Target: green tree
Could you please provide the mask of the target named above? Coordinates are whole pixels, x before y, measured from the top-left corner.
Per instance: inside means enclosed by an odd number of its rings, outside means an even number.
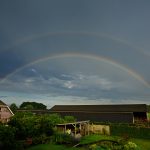
[[[47,106],[41,103],[33,102],[24,102],[20,105],[20,109],[26,109],[30,108],[30,110],[32,106],[32,109],[37,110],[37,109],[44,110],[48,107]]]
[[[36,131],[35,132],[34,125],[36,120],[36,116],[31,113],[22,112],[18,112],[10,119],[9,124],[9,125],[16,128],[16,138],[20,140],[26,139],[27,137],[31,137],[35,135]]]
[[[18,108],[16,104],[14,103],[13,102],[10,106],[10,108],[13,112],[14,114],[16,112]]]
[[[64,123],[64,120],[59,114],[55,113],[56,114],[51,114],[47,115],[47,116],[49,120],[53,125],[53,126],[57,125],[55,124]]]
[[[25,108],[28,110],[33,110],[34,109],[33,105],[29,104],[28,106],[27,104]]]
[[[76,120],[74,116],[64,116],[64,121],[67,123],[71,122],[75,122]]]
[[[53,127],[55,126],[52,121],[49,117],[48,115],[42,115],[38,118],[37,122],[38,120],[37,125],[38,123],[38,128],[37,129],[40,135],[42,134],[46,134],[47,136],[51,136],[53,133]]]

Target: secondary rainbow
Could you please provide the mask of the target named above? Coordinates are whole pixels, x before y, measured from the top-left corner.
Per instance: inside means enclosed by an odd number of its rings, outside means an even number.
[[[29,43],[36,40],[48,37],[59,36],[71,36],[69,35],[74,36],[89,36],[93,37],[91,36],[98,38],[106,38],[116,42],[121,43],[128,46],[133,48],[135,50],[139,52],[143,55],[146,56],[150,56],[150,54],[146,51],[141,48],[137,47],[133,45],[128,41],[118,38],[115,37],[104,33],[99,33],[83,31],[63,31],[59,32],[48,32],[39,34],[35,34],[21,39],[17,40],[9,47],[3,50],[8,50],[17,46],[27,43]]]

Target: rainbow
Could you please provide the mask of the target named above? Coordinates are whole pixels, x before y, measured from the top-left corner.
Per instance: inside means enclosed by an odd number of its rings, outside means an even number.
[[[60,32],[49,32],[38,34],[37,34],[27,37],[17,40],[9,47],[3,50],[8,50],[17,46],[27,43],[29,43],[36,40],[48,37],[59,36],[92,36],[98,38],[106,38],[116,42],[121,43],[128,46],[133,48],[137,51],[144,55],[145,56],[150,56],[150,54],[146,51],[141,48],[137,47],[133,45],[129,42],[125,40],[118,38],[115,37],[107,34],[101,33],[90,32],[84,31],[76,31],[78,32],[72,31],[64,31]]]
[[[25,65],[17,69],[13,72],[8,75],[3,79],[2,79],[0,83],[4,82],[5,81],[12,76],[29,66],[42,62],[52,59],[65,58],[70,57],[74,57],[83,58],[92,59],[98,61],[103,61],[101,62],[107,63],[114,66],[115,67],[117,67],[122,70],[126,72],[133,77],[139,81],[144,85],[149,88],[150,86],[150,85],[143,77],[133,70],[122,64],[114,60],[113,60],[110,58],[102,56],[94,55],[90,54],[78,53],[65,53],[61,54],[58,54],[52,55],[42,58],[39,59]]]

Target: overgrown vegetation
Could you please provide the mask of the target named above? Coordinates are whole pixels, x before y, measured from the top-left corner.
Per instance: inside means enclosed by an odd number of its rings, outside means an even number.
[[[42,149],[44,150],[48,150],[48,146],[53,146],[49,148],[53,150],[58,149],[69,149],[69,148],[65,146],[71,146],[76,145],[78,141],[76,139],[69,135],[57,132],[55,129],[55,125],[57,124],[76,121],[76,120],[73,116],[69,116],[61,117],[60,115],[56,114],[35,115],[31,113],[27,112],[17,112],[11,119],[7,125],[3,124],[0,124],[0,149],[10,150],[21,150],[26,149],[30,146],[32,146],[42,144],[46,144],[47,146],[40,145],[38,148],[38,145],[36,150],[40,147],[46,147]],[[111,128],[111,136],[101,135],[94,135],[86,136],[82,138],[79,144],[82,148],[80,149],[95,150],[100,150],[104,149],[108,150],[136,150],[141,147],[142,150],[147,150],[142,147],[141,144],[142,143],[138,144],[137,139],[134,143],[134,141],[130,139],[133,137],[135,138],[150,139],[150,128],[145,128],[145,124],[144,127],[140,125],[118,124],[109,124]],[[73,150],[78,149],[76,148],[72,148]],[[58,144],[62,145],[60,146],[56,145]],[[32,150],[32,147],[31,149],[28,150]]]
[[[0,124],[0,149],[5,149],[5,150],[9,149],[13,150],[22,149],[28,146],[29,145],[34,145],[40,144],[47,143],[51,142],[54,138],[53,137],[55,130],[54,128],[56,124],[62,123],[70,121],[75,121],[75,118],[70,116],[62,118],[58,114],[42,115],[35,115],[31,113],[23,112],[18,112],[12,117],[8,124],[9,125]],[[17,146],[20,145],[22,146]]]
[[[13,150],[17,150],[19,148],[19,144],[15,139],[15,135],[16,129],[12,127],[4,125],[5,124],[0,124],[0,149],[11,150],[9,149]]]

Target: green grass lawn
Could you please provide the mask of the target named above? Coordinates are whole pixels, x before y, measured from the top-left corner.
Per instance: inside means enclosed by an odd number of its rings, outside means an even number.
[[[104,135],[99,135],[93,134],[95,135],[86,136],[81,139],[80,144],[82,145],[89,144],[95,142],[97,142],[101,140],[107,140],[116,141],[117,139],[117,137],[110,136]]]
[[[88,136],[83,138],[80,143],[82,144],[93,143],[95,140],[95,142],[101,140],[110,140],[114,141],[118,139],[119,138],[115,136],[111,136],[99,135],[94,135],[90,136],[88,138]],[[133,142],[141,149],[139,150],[150,150],[150,140],[142,139],[137,139],[133,138],[129,140]]]
[[[150,140],[144,140],[146,139],[142,140],[144,139],[131,139],[131,141],[135,143],[139,146],[140,150],[150,150]]]
[[[63,145],[46,144],[41,144],[41,145],[34,146],[30,148],[26,149],[29,150],[86,150],[83,148],[76,148],[66,147]],[[91,136],[87,136],[82,139],[80,143],[82,145],[92,143],[95,141],[96,142],[102,140],[115,140],[119,138],[119,137],[108,136],[102,135],[89,135]],[[150,150],[150,140],[141,139],[137,139],[133,138],[129,140],[133,142],[141,149],[139,150]]]
[[[48,144],[43,144],[35,146],[34,146],[26,150],[85,150],[81,148],[72,148],[66,147],[62,145],[58,145]]]

